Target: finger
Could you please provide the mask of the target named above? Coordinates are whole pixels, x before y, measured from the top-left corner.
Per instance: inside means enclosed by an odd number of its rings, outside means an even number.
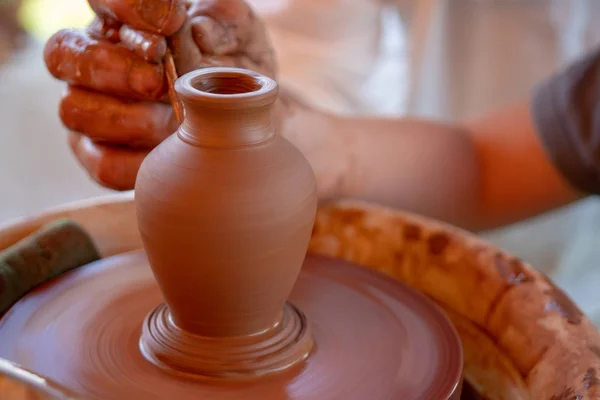
[[[47,68],[53,76],[69,83],[102,92],[129,98],[154,100],[162,99],[167,89],[163,66],[146,62],[123,46],[104,40],[98,40],[91,37],[87,32],[73,29],[66,29],[58,32],[49,39],[44,50],[44,58]]]
[[[70,147],[78,161],[88,173],[90,177],[103,186],[109,188],[116,190],[129,190],[134,189],[137,173],[142,162],[149,152],[145,150],[133,150],[126,148],[105,145],[96,143],[87,137],[75,132],[70,132],[68,138]]]
[[[255,17],[253,11],[245,1],[241,0],[197,0],[191,6],[188,14],[192,16],[208,16],[218,21],[221,21],[233,28],[243,31],[248,28]]]
[[[87,31],[91,37],[98,39],[105,39],[115,43],[119,42],[120,39],[119,34],[120,26],[121,26],[118,22],[110,20],[103,20],[97,17],[89,24]]]
[[[80,88],[70,86],[63,96],[60,105],[60,116],[63,123],[68,129],[82,133],[91,138],[94,142],[150,149],[156,146],[177,129],[178,125],[171,106],[167,104],[152,102],[140,102],[128,101]]]
[[[167,43],[165,37],[147,32],[137,30],[126,25],[123,25],[120,29],[119,35],[121,44],[138,55],[140,57],[149,62],[158,63],[164,58],[167,48]]]
[[[256,17],[248,4],[240,0],[199,0],[192,5],[190,9],[189,14],[195,23],[198,34],[193,36],[198,40],[197,46],[201,47],[206,46],[204,51],[215,55],[232,53],[213,53],[213,49],[219,51],[219,47],[235,46],[238,48],[250,39]],[[211,43],[215,44],[217,48],[211,49]]]
[[[228,54],[232,54],[238,51],[239,47],[239,41],[233,29],[227,29],[225,25],[207,16],[198,16],[191,19],[192,30],[192,34],[195,42],[201,52],[218,56]]]
[[[276,73],[275,66],[274,52],[266,34],[266,29],[261,21],[246,2],[239,0],[198,0],[190,9],[189,13],[191,20],[194,41],[204,55],[220,56],[229,55],[243,56],[251,61],[252,70],[258,70],[268,76],[275,77]]]
[[[88,0],[88,2],[96,14],[103,19],[111,18],[133,27],[153,33],[167,36],[171,35],[181,28],[186,19],[186,6],[185,1],[181,0]]]
[[[192,28],[189,20],[179,31],[168,39],[169,46],[172,52],[177,71],[180,76],[197,69],[199,67],[202,60],[202,54],[193,40],[189,40],[192,34],[191,32]]]

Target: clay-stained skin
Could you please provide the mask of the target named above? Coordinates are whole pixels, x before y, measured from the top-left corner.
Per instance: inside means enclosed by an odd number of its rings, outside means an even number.
[[[276,64],[273,50],[262,22],[245,2],[238,0],[206,0],[193,3],[188,11],[188,20],[176,34],[169,38],[169,45],[173,53],[179,74],[184,74],[200,67],[211,66],[222,66],[246,68],[274,78],[276,74]]]
[[[89,89],[85,95],[71,96],[61,103],[60,113],[64,124],[71,129],[69,142],[78,161],[93,179],[104,186],[119,190],[132,190],[140,163],[148,149],[147,143],[156,143],[156,138],[165,138],[177,128],[174,117],[166,116],[160,103],[168,104],[167,83],[162,62],[168,42],[179,76],[200,68],[212,66],[236,66],[259,72],[271,77],[276,75],[275,56],[262,22],[243,0],[204,0],[192,3],[182,0],[92,0],[91,5],[98,15],[86,31],[68,30],[59,32],[48,41],[45,51],[45,59],[52,74],[73,86]],[[140,138],[138,126],[147,128],[148,138]],[[135,105],[137,100],[150,100],[158,103],[145,102]],[[114,105],[120,101],[120,109]],[[94,109],[104,111],[97,114]]]
[[[110,181],[112,187],[116,190],[127,190],[133,186],[135,182],[138,169],[144,159],[148,155],[148,150],[138,149],[133,150],[124,146],[110,146],[99,143],[94,143],[87,137],[75,132],[69,132],[68,137],[69,146],[84,168],[89,172],[91,177],[101,184],[105,184]]]
[[[90,23],[86,31],[93,37],[99,39],[106,39],[116,43],[120,40],[119,33],[121,25],[118,23],[111,20],[103,20],[97,17]]]
[[[135,52],[139,56],[145,60],[155,63],[161,62],[165,55],[167,49],[167,45],[165,37],[142,31],[133,29],[125,24],[120,29],[119,37],[122,45]]]
[[[97,142],[109,142],[113,144],[131,146],[141,149],[151,149],[160,143],[178,127],[171,110],[171,106],[167,104],[151,102],[132,102],[99,93],[94,93],[83,88],[70,86],[63,95],[60,106],[60,117],[66,127],[73,131],[84,133],[91,139]],[[171,129],[161,129],[167,127]]]
[[[186,16],[186,9],[185,2],[181,0],[89,0],[89,4],[97,15],[103,19],[110,18],[139,29],[145,30],[161,34],[165,36],[169,36],[176,32],[184,23]]]
[[[194,3],[190,9],[190,13],[194,17],[194,37],[200,49],[205,52],[209,51],[214,55],[230,54],[235,51],[242,48],[251,43],[253,38],[263,36],[258,34],[262,29],[262,25],[251,10],[245,3],[235,0],[209,0]],[[265,51],[264,45],[259,49]],[[255,49],[248,49],[249,53]]]
[[[139,99],[158,100],[162,98],[167,89],[163,66],[147,62],[124,47],[106,40],[99,40],[91,37],[88,33],[72,29],[66,29],[60,31],[51,37],[44,48],[44,58],[49,72],[55,77],[71,84],[83,86],[97,91],[109,93],[128,98]]]

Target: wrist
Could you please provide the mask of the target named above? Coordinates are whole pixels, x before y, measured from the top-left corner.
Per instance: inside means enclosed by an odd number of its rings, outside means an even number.
[[[290,122],[294,116],[295,116],[300,112],[312,111],[311,107],[306,103],[296,94],[287,88],[280,86],[278,95],[274,109],[274,115],[277,131],[284,136],[287,130],[294,126]]]
[[[316,178],[319,201],[327,201],[352,195],[353,180],[351,172],[355,165],[353,132],[346,130],[344,119],[315,109],[298,96],[282,87],[276,109],[276,116],[277,126],[281,134],[301,151],[312,167]]]

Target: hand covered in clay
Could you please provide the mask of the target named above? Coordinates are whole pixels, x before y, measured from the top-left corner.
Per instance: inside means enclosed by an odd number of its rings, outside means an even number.
[[[44,56],[47,67],[53,76],[69,84],[60,104],[60,118],[69,131],[69,144],[79,162],[97,182],[104,186],[119,190],[133,189],[138,169],[145,156],[158,144],[176,130],[178,125],[167,96],[167,85],[163,60],[168,46],[172,50],[179,76],[205,66],[234,66],[253,70],[274,77],[275,73],[275,58],[263,25],[244,0],[200,0],[189,2],[182,0],[88,0],[97,17],[86,30],[65,29],[58,32],[50,38],[45,47]]]

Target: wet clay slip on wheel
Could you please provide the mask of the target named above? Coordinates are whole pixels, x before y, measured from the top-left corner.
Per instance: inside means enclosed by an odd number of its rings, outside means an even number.
[[[307,314],[317,346],[302,368],[259,379],[235,381],[197,379],[166,373],[146,360],[139,350],[138,343],[146,314],[163,300],[142,252],[134,252],[108,258],[67,274],[29,294],[6,315],[0,325],[0,357],[16,360],[91,399],[127,399],[131,398],[162,399],[238,399],[340,399],[447,399],[454,390],[461,371],[459,338],[440,311],[405,286],[365,269],[327,258],[309,257],[289,300]]]
[[[278,91],[275,81],[244,69],[212,68],[193,72],[180,78],[174,86],[184,107],[185,119],[179,130],[150,153],[139,170],[135,194],[137,222],[144,250],[114,255],[68,272],[35,288],[9,309],[0,321],[0,356],[46,376],[89,399],[231,399],[316,400],[459,399],[462,387],[463,356],[460,338],[446,315],[430,299],[396,280],[339,259],[306,255],[317,211],[316,184],[310,165],[299,151],[273,130],[271,111]],[[101,254],[107,249],[96,243]]]

